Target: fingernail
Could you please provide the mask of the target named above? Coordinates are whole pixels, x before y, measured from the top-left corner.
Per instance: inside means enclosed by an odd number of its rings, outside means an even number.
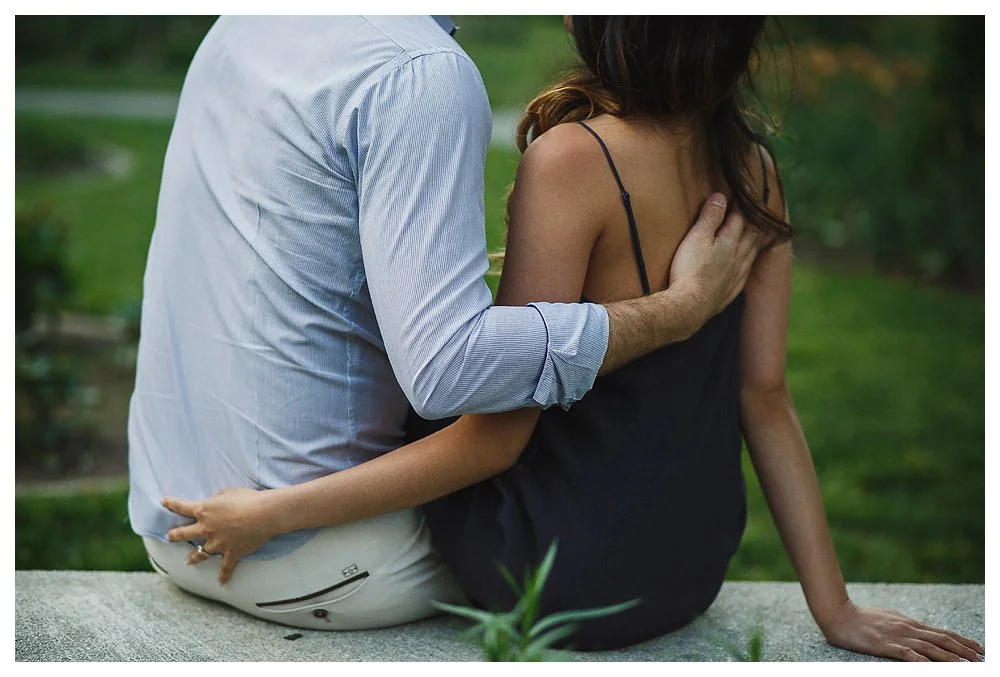
[[[967,659],[960,657],[959,658],[959,662],[972,662]]]
[[[726,204],[726,199],[724,195],[720,193],[715,193],[709,198],[708,202],[716,206],[720,206],[724,207]]]

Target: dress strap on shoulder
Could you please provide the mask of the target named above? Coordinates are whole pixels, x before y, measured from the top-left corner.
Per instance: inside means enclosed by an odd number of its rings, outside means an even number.
[[[604,141],[592,128],[582,121],[577,122],[590,133],[599,143],[607,160],[620,191],[622,201],[626,211],[634,253],[639,273],[642,290],[644,295],[650,295],[650,288],[637,227],[630,196],[624,185],[608,148]]]

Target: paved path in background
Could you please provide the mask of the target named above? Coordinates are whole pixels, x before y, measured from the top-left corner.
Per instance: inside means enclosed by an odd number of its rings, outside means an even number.
[[[158,91],[106,90],[101,91],[26,87],[15,90],[15,112],[40,113],[63,116],[88,117],[158,121],[171,121],[175,115],[179,97],[177,93]],[[494,112],[494,123],[491,147],[507,149],[514,149],[514,130],[520,111],[513,109],[501,109]]]

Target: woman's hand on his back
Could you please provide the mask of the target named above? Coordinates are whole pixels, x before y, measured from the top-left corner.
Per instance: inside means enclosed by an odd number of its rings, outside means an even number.
[[[858,607],[848,601],[836,616],[822,628],[825,636],[832,645],[860,653],[906,661],[981,661],[984,648],[979,643],[951,631],[927,625],[893,610]]]
[[[196,564],[218,554],[222,559],[219,576],[220,583],[225,583],[231,578],[239,559],[257,550],[279,532],[269,523],[266,496],[268,492],[245,488],[230,488],[222,491],[213,497],[200,501],[190,501],[167,497],[162,502],[170,511],[196,519],[195,523],[171,529],[167,534],[168,541],[188,541],[203,540],[203,551],[194,551],[188,559],[188,564]]]

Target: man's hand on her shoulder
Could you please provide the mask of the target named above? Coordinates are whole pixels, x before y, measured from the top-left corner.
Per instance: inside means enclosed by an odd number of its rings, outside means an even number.
[[[726,197],[717,192],[707,200],[698,218],[679,246],[672,261],[669,278],[670,289],[691,299],[696,321],[696,329],[727,306],[743,290],[758,252],[765,242],[765,236],[752,226],[748,227],[742,214],[735,209],[726,216]]]
[[[608,373],[657,348],[689,339],[710,319],[727,306],[744,288],[756,257],[767,239],[754,228],[746,228],[743,216],[735,210],[726,217],[726,198],[716,193],[704,205],[699,217],[677,249],[671,265],[668,289],[641,298],[606,304],[609,320],[609,342],[600,373]]]

